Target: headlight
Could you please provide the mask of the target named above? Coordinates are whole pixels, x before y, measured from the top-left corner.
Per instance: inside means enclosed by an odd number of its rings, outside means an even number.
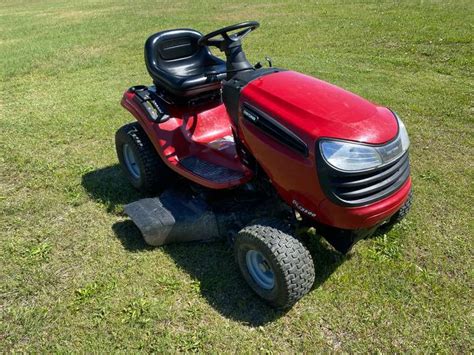
[[[339,141],[325,140],[321,142],[321,152],[328,163],[338,169],[351,171],[358,170],[364,170],[372,168],[382,164],[382,159],[379,153],[372,147],[351,143]]]
[[[399,136],[401,140],[402,148],[404,152],[407,150],[408,150],[410,143],[407,130],[404,124],[397,114],[394,113],[398,121],[399,127]]]
[[[348,171],[355,171],[372,169],[389,162],[399,157],[406,152],[410,144],[406,128],[402,121],[395,115],[398,121],[399,131],[397,138],[389,143],[382,146],[373,146],[344,141],[324,139],[320,141],[320,149],[324,158],[329,164],[337,169]]]

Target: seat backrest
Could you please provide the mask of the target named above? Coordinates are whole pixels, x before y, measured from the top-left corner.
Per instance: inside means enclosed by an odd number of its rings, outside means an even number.
[[[195,30],[187,29],[176,29],[172,30],[159,32],[149,37],[145,44],[145,60],[148,71],[153,78],[162,76],[162,71],[167,71],[175,75],[180,75],[185,76],[198,66],[206,65],[211,55],[209,49],[198,45],[198,41],[203,35]]]

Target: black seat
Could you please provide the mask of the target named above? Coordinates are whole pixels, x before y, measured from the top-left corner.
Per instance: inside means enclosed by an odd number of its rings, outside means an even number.
[[[225,78],[226,74],[206,76],[205,73],[214,72],[221,72],[226,70],[226,65],[224,61],[212,55],[208,47],[204,46],[200,46],[196,43],[203,35],[195,30],[187,29],[178,29],[159,32],[149,37],[145,44],[145,60],[148,71],[156,85],[162,87],[166,90],[177,96],[192,96],[206,92],[219,89],[221,80]]]

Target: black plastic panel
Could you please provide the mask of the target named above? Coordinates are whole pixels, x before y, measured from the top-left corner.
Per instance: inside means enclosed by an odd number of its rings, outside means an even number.
[[[240,72],[234,75],[231,80],[223,80],[222,97],[224,102],[228,113],[236,126],[238,124],[240,92],[247,84],[256,79],[262,76],[282,71],[285,69],[273,68],[260,68],[262,69],[251,70]]]
[[[293,132],[264,112],[246,103],[243,104],[242,114],[245,119],[257,127],[262,131],[276,140],[277,142],[290,148],[305,156],[308,156],[308,148],[306,144]]]

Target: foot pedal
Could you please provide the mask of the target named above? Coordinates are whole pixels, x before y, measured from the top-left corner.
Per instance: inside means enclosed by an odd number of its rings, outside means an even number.
[[[198,158],[194,156],[183,158],[180,162],[183,167],[195,174],[205,179],[218,183],[224,183],[241,179],[244,175],[243,172],[238,171],[229,169],[225,167],[220,166]]]

